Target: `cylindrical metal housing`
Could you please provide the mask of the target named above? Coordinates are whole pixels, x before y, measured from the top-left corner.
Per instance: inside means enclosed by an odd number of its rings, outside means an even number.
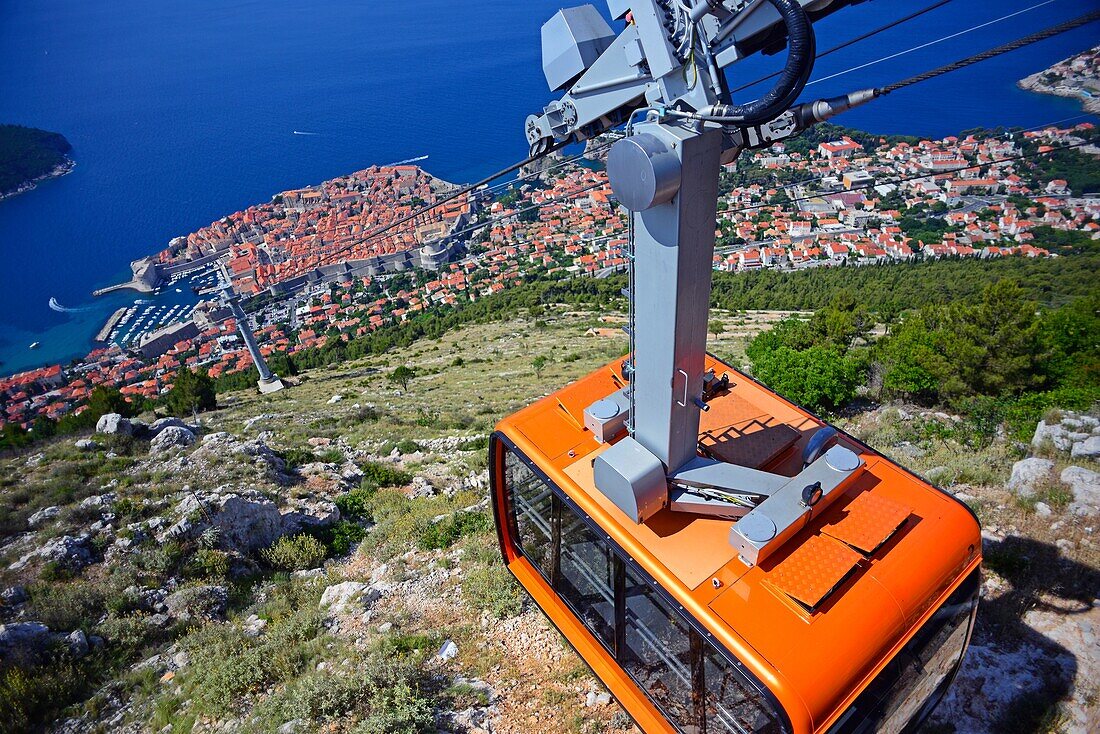
[[[679,190],[681,181],[681,165],[677,155],[660,139],[648,133],[642,133],[622,139],[614,144],[609,152],[607,166],[609,181],[618,200],[630,211],[643,211],[672,200]]]

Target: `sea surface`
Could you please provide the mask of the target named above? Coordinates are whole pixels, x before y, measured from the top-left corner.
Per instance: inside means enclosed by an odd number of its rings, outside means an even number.
[[[162,249],[168,241],[289,188],[309,185],[368,166],[428,155],[419,165],[449,181],[471,181],[525,156],[523,120],[553,98],[541,74],[539,28],[566,0],[446,0],[349,2],[302,0],[110,0],[3,0],[0,11],[0,120],[61,132],[74,144],[75,172],[0,203],[0,375],[81,356],[91,349],[93,335],[116,308],[148,297],[128,291],[93,300],[92,289],[129,278],[129,261]],[[980,125],[1037,126],[1082,115],[1077,102],[1023,92],[1014,86],[1017,79],[1100,42],[1100,24],[1095,24],[892,96],[836,120],[872,131],[942,136]],[[1075,0],[955,0],[940,10],[819,61],[814,77],[820,78],[1019,10],[1032,8],[1009,20],[810,87],[814,98],[889,82],[1095,9],[1098,2]],[[847,8],[816,25],[821,50],[924,6],[929,0],[876,0]],[[734,87],[778,67],[781,57],[748,60],[729,71]],[[170,289],[156,303],[186,302],[192,296]],[[67,310],[50,309],[50,297]]]

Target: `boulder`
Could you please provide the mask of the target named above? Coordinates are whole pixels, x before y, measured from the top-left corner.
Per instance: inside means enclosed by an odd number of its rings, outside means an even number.
[[[1074,497],[1069,509],[1073,514],[1081,516],[1091,516],[1100,513],[1100,473],[1076,466],[1066,467],[1060,475],[1061,481],[1070,487]]]
[[[78,629],[66,636],[64,640],[67,645],[70,654],[76,658],[81,658],[88,654],[90,647],[89,642],[84,632]]]
[[[5,606],[13,607],[28,601],[28,596],[24,587],[20,585],[8,586],[0,592],[0,601]]]
[[[90,439],[80,439],[74,442],[74,447],[82,451],[92,451],[99,448],[99,444]]]
[[[118,413],[109,413],[100,417],[96,426],[96,432],[104,434],[111,435],[115,434],[132,435],[133,430],[130,421]]]
[[[71,570],[78,570],[91,563],[94,558],[88,544],[88,538],[82,535],[77,537],[66,535],[50,540],[35,552],[37,556],[48,562],[52,562]]]
[[[338,522],[341,518],[340,510],[333,502],[323,499],[302,498],[294,501],[292,507],[282,512],[281,517],[282,534],[296,534],[306,530],[326,528]]]
[[[1083,458],[1096,460],[1100,458],[1100,436],[1091,436],[1073,444],[1071,451],[1072,458]]]
[[[182,428],[191,431],[191,429],[185,422],[178,418],[174,417],[167,417],[156,420],[148,429],[151,437],[156,437],[164,430],[171,427]]]
[[[1020,496],[1027,497],[1033,495],[1040,484],[1053,480],[1054,462],[1046,459],[1036,458],[1028,458],[1017,462],[1013,465],[1010,478],[1006,486],[1008,490]]]
[[[214,526],[218,528],[220,540],[225,547],[245,553],[260,548],[268,547],[278,539],[282,533],[283,520],[276,505],[258,492],[247,496],[233,494],[220,497],[210,513]]]
[[[183,588],[173,593],[166,598],[165,603],[169,615],[183,620],[195,618],[211,620],[219,620],[224,618],[228,599],[228,593],[226,587],[210,585]]]
[[[171,449],[191,446],[196,440],[194,433],[184,427],[174,426],[169,426],[162,429],[150,443],[150,452],[163,452]]]
[[[51,506],[39,510],[31,515],[28,519],[28,525],[32,528],[37,528],[55,519],[59,516],[61,511],[59,507],[55,506]]]
[[[6,624],[0,624],[0,657],[7,659],[33,659],[39,657],[46,649],[52,641],[52,636],[48,627],[40,622],[29,621]]]
[[[348,581],[342,583],[329,586],[324,590],[320,602],[320,608],[334,614],[354,613],[370,607],[381,596],[379,592],[363,582]]]

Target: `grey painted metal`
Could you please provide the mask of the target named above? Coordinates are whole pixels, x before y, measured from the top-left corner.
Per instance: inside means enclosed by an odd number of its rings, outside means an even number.
[[[584,412],[584,426],[591,431],[598,442],[604,443],[610,442],[626,431],[626,423],[630,408],[630,400],[623,389],[605,398],[597,401],[588,406]]]
[[[836,428],[829,426],[823,426],[817,430],[809,440],[804,448],[802,457],[803,461],[803,466],[807,466],[815,461],[830,442],[834,440],[839,434]]]
[[[749,495],[768,496],[789,482],[789,477],[704,457],[695,456],[680,468],[669,473],[668,478],[672,483],[686,487],[718,487],[732,492]]]
[[[783,21],[770,3],[726,0],[712,5],[705,0],[692,3],[675,0],[607,0],[612,19],[620,20],[630,11],[634,18],[612,40],[603,35],[606,24],[591,17],[597,11],[589,5],[561,12],[543,27],[544,68],[551,90],[569,90],[540,113],[527,118],[526,135],[533,148],[550,140],[585,140],[625,121],[633,110],[647,106],[665,106],[697,111],[717,103],[729,101],[722,69],[742,59],[739,47],[746,41],[767,32]],[[852,0],[797,0],[816,13],[832,5],[842,6]],[[593,60],[591,50],[605,44],[604,50]],[[691,9],[702,18],[695,22],[689,16]],[[690,54],[689,40],[700,53]]]
[[[730,528],[729,541],[746,563],[756,565],[776,551],[792,536],[805,526],[814,513],[822,512],[843,493],[839,490],[863,469],[863,460],[850,449],[839,445],[832,448],[749,512]],[[802,490],[816,482],[821,482],[822,498],[811,507],[802,503]],[[777,530],[769,536],[758,531],[771,522]],[[852,468],[839,471],[838,466]]]
[[[543,25],[541,33],[542,45],[543,70],[549,87],[555,91],[565,89],[590,67],[611,44],[616,36],[595,7],[590,4],[561,10]]]
[[[646,121],[635,126],[636,132],[657,138],[680,159],[681,187],[671,201],[634,213],[634,255],[635,321],[632,388],[635,392],[634,438],[651,452],[672,472],[697,456],[699,409],[692,398],[701,398],[705,367],[705,350],[715,232],[721,133],[717,130],[697,131]]]
[[[665,142],[650,134],[641,133],[621,139],[614,144],[608,154],[607,169],[609,180],[618,200],[631,212],[642,211],[670,201],[680,188],[681,180],[681,168],[679,158]]]
[[[261,392],[267,393],[281,390],[284,386],[278,376],[269,369],[250,328],[248,318],[240,304],[239,299],[233,291],[227,276],[224,281],[222,295],[236,322],[238,330],[253,361],[259,373],[258,386]]]
[[[612,445],[597,457],[594,463],[594,481],[600,491],[635,523],[642,523],[665,506],[668,496],[664,467],[652,453],[628,435]]]

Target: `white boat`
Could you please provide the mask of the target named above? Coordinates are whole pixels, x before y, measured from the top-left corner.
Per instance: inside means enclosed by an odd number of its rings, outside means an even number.
[[[37,341],[30,344],[29,348],[31,349],[35,349],[39,348],[40,344],[41,343]]]

